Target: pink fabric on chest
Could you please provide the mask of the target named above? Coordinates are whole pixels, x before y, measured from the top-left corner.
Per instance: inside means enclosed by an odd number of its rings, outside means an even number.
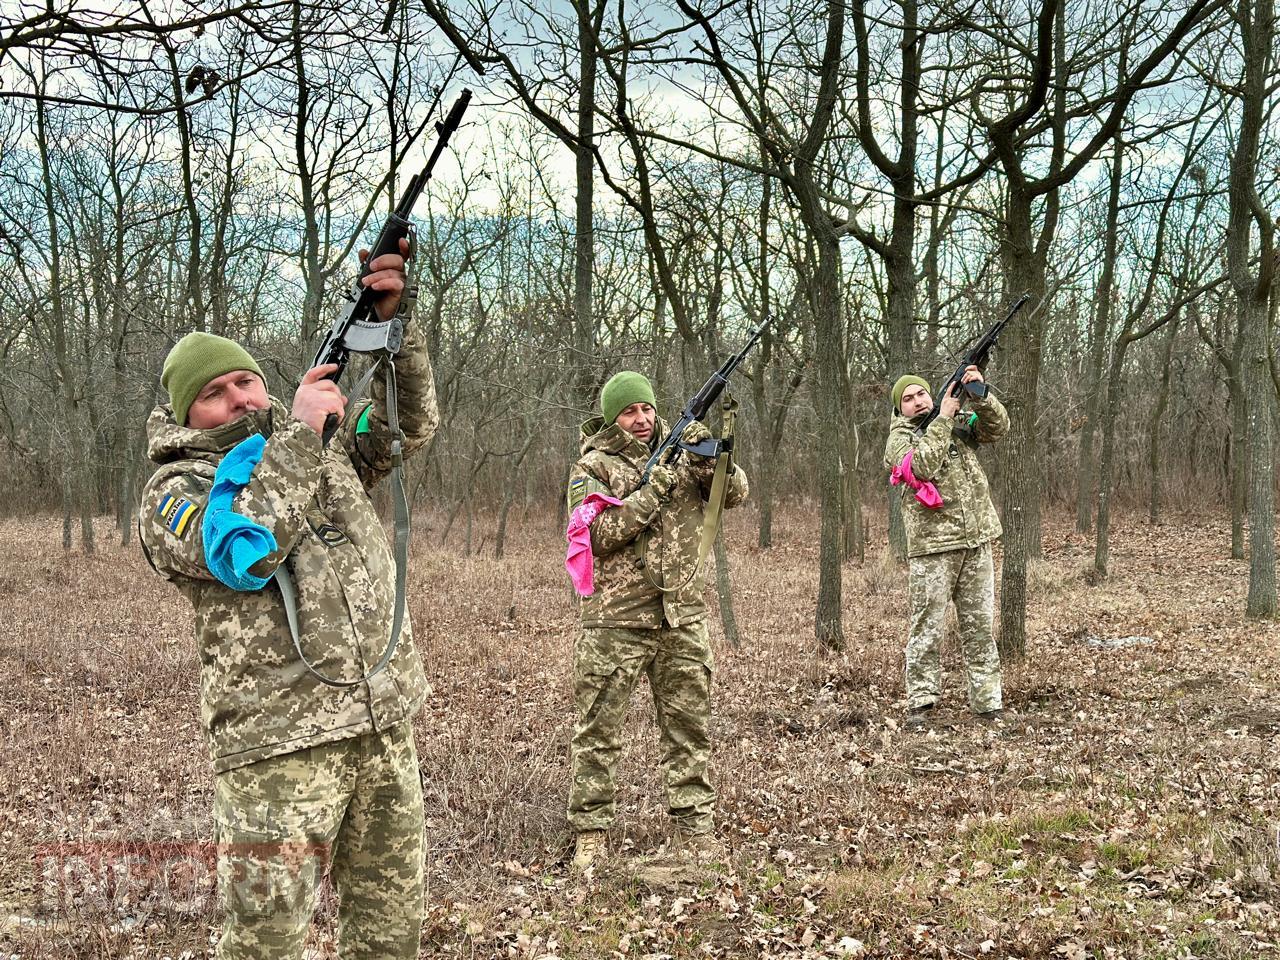
[[[911,467],[915,450],[908,450],[901,463],[892,470],[890,480],[891,485],[898,485],[905,482],[915,493],[915,499],[926,507],[932,509],[937,509],[943,506],[943,501],[936,487],[932,482],[920,480],[914,476]]]
[[[594,594],[594,560],[590,537],[590,525],[599,514],[610,507],[621,505],[621,500],[599,493],[591,493],[572,511],[566,532],[568,545],[565,567],[579,596],[585,597]]]

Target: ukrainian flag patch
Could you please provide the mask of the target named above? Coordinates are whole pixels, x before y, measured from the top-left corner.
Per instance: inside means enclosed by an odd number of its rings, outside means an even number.
[[[159,503],[156,512],[160,520],[169,531],[179,537],[183,536],[188,528],[191,520],[198,508],[189,500],[171,495],[166,495]]]

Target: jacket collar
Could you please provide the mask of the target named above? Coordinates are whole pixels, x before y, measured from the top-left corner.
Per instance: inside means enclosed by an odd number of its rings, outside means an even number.
[[[162,403],[152,411],[147,424],[149,458],[159,464],[185,459],[217,459],[245,439],[257,433],[270,438],[276,419],[282,420],[285,415],[283,404],[271,397],[271,405],[265,409],[251,412],[222,426],[203,430],[182,426],[176,423],[171,405]]]
[[[650,443],[644,443],[615,423],[606,425],[602,416],[595,416],[584,422],[580,429],[580,450],[583,455],[593,450],[613,455],[622,455],[634,461],[645,462],[667,433],[668,427],[661,417],[656,417],[654,434]]]

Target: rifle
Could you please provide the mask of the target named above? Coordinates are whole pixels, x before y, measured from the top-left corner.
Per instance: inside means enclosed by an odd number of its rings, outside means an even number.
[[[732,438],[710,438],[693,445],[686,445],[679,441],[686,428],[696,420],[702,420],[717,401],[728,383],[729,378],[759,340],[773,318],[767,314],[765,318],[752,332],[742,349],[727,359],[685,405],[679,418],[649,458],[643,472],[643,481],[647,482],[652,468],[670,451],[670,455],[666,462],[676,462],[682,450],[712,459],[732,449]]]
[[[396,316],[385,322],[379,321],[374,311],[375,293],[359,281],[370,272],[370,264],[382,254],[399,252],[399,241],[411,235],[413,226],[409,216],[451,134],[457,129],[471,97],[471,90],[464,89],[444,121],[436,124],[438,139],[424,169],[412,178],[395,209],[384,224],[336,320],[315,357],[314,366],[334,362],[338,368],[327,377],[337,382],[353,352],[373,354],[376,360],[351,393],[359,396],[379,368],[385,370],[387,423],[390,433],[390,481],[395,508],[395,600],[389,639],[378,661],[360,679],[338,680],[322,672],[305,654],[301,645],[296,588],[286,563],[278,566],[273,577],[281,594],[295,650],[306,669],[324,685],[336,688],[350,688],[366,682],[386,668],[395,654],[403,625],[407,587],[408,544],[410,533],[410,511],[402,476],[402,446],[405,438],[399,427],[395,382],[395,357],[402,344],[407,303],[414,293],[406,289]],[[339,425],[337,415],[327,416],[322,433],[322,442],[326,447]]]
[[[1029,292],[1023,294],[1012,306],[1004,318],[998,321],[981,335],[973,347],[969,351],[938,394],[939,401],[924,419],[917,430],[925,430],[939,414],[941,398],[947,396],[958,386],[975,399],[982,399],[988,394],[988,385],[984,382],[960,383],[968,366],[973,365],[984,371],[991,353],[1004,329],[1030,297]]]
[[[340,310],[338,316],[316,355],[312,366],[333,363],[339,368],[325,378],[336,382],[343,372],[351,353],[369,353],[393,358],[402,344],[405,318],[400,314],[385,322],[378,320],[373,303],[380,293],[365,287],[361,282],[370,272],[371,263],[383,254],[398,253],[400,239],[411,236],[413,225],[410,216],[415,203],[432,174],[434,166],[453,133],[457,130],[471,97],[471,91],[464,88],[444,121],[435,123],[438,139],[424,169],[412,177],[397,205],[384,224]],[[325,420],[322,442],[327,445],[337,427],[337,416],[332,414]]]

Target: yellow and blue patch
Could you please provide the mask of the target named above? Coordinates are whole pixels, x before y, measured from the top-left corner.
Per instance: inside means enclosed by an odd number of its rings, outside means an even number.
[[[172,533],[181,538],[188,528],[191,520],[198,509],[192,502],[184,498],[166,495],[158,505],[156,512],[164,526]]]
[[[588,481],[586,477],[579,477],[572,480],[569,485],[568,498],[570,510],[575,509],[586,498]]]

